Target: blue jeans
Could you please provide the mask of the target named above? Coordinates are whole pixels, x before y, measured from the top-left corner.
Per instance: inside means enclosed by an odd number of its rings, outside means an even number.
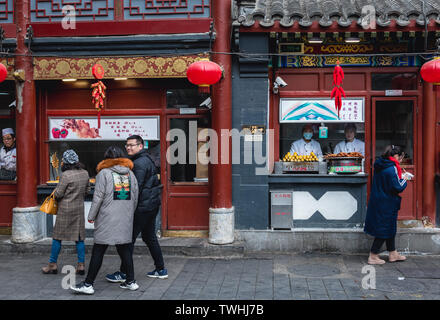
[[[61,241],[59,240],[53,239],[52,245],[51,254],[49,261],[51,263],[56,263],[61,249]],[[78,263],[84,263],[85,261],[85,246],[84,241],[76,241],[76,247],[77,251]]]

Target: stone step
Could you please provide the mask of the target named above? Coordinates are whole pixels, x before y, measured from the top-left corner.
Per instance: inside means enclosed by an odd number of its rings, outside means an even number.
[[[276,253],[288,253],[313,252],[351,254],[368,254],[374,238],[367,235],[360,229],[355,228],[341,229],[315,228],[314,229],[274,230],[235,230],[235,241],[231,244],[223,245],[209,244],[207,238],[163,237],[158,239],[164,255],[196,257],[248,257]],[[427,254],[440,255],[440,228],[400,228],[397,233],[396,240],[397,251],[407,254],[422,255]],[[18,244],[10,242],[10,236],[0,235],[0,254],[31,253],[50,254],[52,238],[47,238],[28,244]],[[134,255],[140,255],[149,254],[149,250],[139,237],[135,245]],[[75,242],[70,241],[63,241],[62,252],[76,254]],[[93,245],[93,238],[86,238],[86,253],[90,253]],[[109,246],[107,254],[117,254],[115,246]],[[382,250],[386,250],[385,245]]]
[[[299,252],[312,252],[365,254],[369,253],[374,238],[364,233],[362,228],[339,228],[335,229],[327,228],[310,228],[298,229],[291,230],[240,230],[236,231],[235,239],[244,243],[246,252],[276,252],[280,253]],[[396,239],[396,247],[398,251],[408,254],[432,254],[436,255],[440,254],[440,228],[425,228],[398,228]],[[381,250],[387,250],[384,245]]]

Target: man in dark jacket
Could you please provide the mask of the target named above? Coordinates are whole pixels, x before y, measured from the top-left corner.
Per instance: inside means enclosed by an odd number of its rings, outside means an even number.
[[[134,244],[139,234],[141,234],[142,239],[146,244],[154,261],[155,266],[155,270],[147,273],[149,277],[164,279],[168,277],[167,270],[165,268],[161,249],[156,234],[156,219],[161,201],[161,186],[157,176],[158,172],[153,161],[144,148],[144,142],[142,138],[136,134],[127,138],[126,145],[127,152],[134,165],[133,172],[136,177],[139,188],[139,196],[137,208],[134,215],[133,229],[131,253],[133,253]],[[122,263],[119,271],[107,275],[106,279],[111,282],[124,282],[126,277],[125,267]]]

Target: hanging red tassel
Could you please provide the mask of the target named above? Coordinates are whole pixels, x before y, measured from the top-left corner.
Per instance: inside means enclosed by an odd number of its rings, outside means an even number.
[[[338,116],[339,118],[340,111],[342,104],[342,96],[346,97],[345,93],[342,87],[342,82],[344,78],[344,73],[342,68],[339,64],[339,60],[338,60],[333,73],[333,85],[335,86],[332,91],[330,97],[335,99],[335,107],[338,112]]]
[[[91,88],[93,88],[92,93],[92,103],[98,112],[98,130],[100,127],[101,110],[104,108],[104,103],[106,86],[100,81],[98,81],[98,82],[91,85]]]
[[[99,80],[97,83],[95,83],[91,85],[92,91],[92,103],[97,111],[98,113],[98,129],[100,129],[101,110],[104,108],[104,103],[106,86],[105,86],[100,79],[102,79],[104,75],[104,68],[99,64],[95,64],[92,68],[92,73],[95,78],[95,79]]]

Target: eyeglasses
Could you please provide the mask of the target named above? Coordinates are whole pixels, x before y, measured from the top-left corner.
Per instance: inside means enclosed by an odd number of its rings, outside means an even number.
[[[14,139],[11,137],[3,137],[3,141],[9,141]]]
[[[141,145],[139,143],[137,144],[127,144],[126,143],[125,148],[132,148],[138,145]]]

